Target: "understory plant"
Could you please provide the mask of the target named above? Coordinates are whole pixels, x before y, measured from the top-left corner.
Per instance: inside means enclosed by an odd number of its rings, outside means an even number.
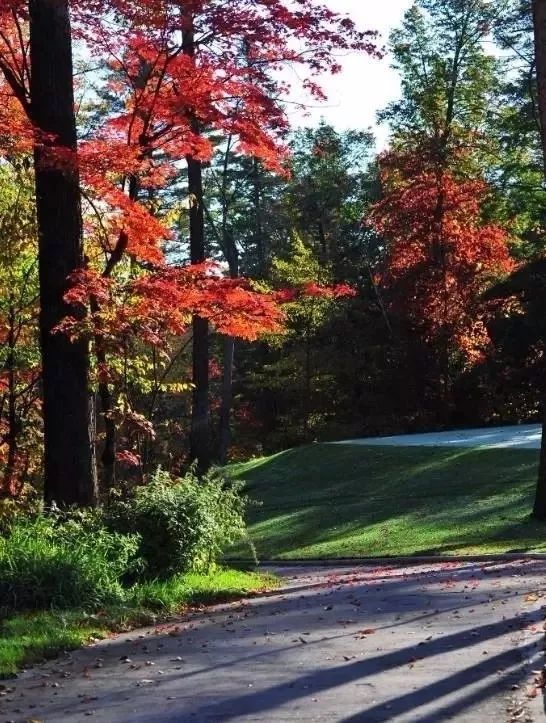
[[[245,535],[245,522],[244,517],[247,501],[243,494],[241,482],[231,480],[218,470],[214,470],[199,478],[192,469],[182,478],[173,478],[165,471],[159,468],[147,485],[136,488],[128,499],[112,501],[106,508],[104,516],[106,526],[111,530],[123,534],[137,534],[140,540],[138,552],[144,562],[147,578],[163,577],[180,572],[207,572],[214,566],[224,547]]]
[[[0,539],[0,608],[11,610],[21,610],[76,607],[90,609],[106,603],[122,601],[125,595],[123,582],[135,569],[139,544],[138,536],[133,534],[121,534],[104,528],[95,517],[92,521],[82,518],[67,519],[54,514],[48,515],[41,513],[34,517],[18,517]]]

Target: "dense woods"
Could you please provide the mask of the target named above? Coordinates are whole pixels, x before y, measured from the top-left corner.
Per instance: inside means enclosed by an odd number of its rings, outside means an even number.
[[[372,132],[353,117],[349,131],[326,124],[292,129],[286,110],[292,96],[285,69],[294,65],[311,102],[321,101],[320,74],[338,71],[338,52],[364,53],[385,64],[384,40],[312,0],[145,2],[2,0],[0,22],[1,117],[0,160],[0,484],[3,497],[21,498],[33,487],[57,505],[92,505],[112,489],[143,482],[159,467],[179,475],[194,461],[198,470],[316,440],[540,420],[544,406],[544,244],[546,204],[541,135],[545,103],[544,3],[519,0],[416,0],[387,43],[402,84],[401,96],[379,114],[391,131],[387,150],[378,148]],[[546,516],[545,496],[534,511]]]

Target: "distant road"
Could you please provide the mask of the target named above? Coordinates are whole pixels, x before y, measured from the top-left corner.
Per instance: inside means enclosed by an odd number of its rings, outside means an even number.
[[[335,444],[344,444],[374,446],[416,446],[449,447],[509,448],[532,449],[540,449],[541,441],[541,425],[519,425],[515,426],[476,429],[458,430],[448,432],[393,436],[389,437],[356,439],[339,442]]]

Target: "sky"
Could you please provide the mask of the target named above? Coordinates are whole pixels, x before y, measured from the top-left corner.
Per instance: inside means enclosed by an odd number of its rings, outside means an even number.
[[[390,68],[390,59],[387,57],[382,60],[371,59],[362,54],[350,54],[340,58],[343,71],[340,75],[322,77],[321,84],[328,96],[328,101],[321,107],[308,108],[304,118],[300,112],[294,111],[293,124],[298,125],[315,125],[323,117],[330,123],[340,129],[372,127],[376,134],[379,148],[384,148],[387,138],[387,129],[376,127],[376,112],[392,101],[399,97],[400,85],[397,73]],[[391,30],[399,25],[405,11],[411,6],[411,0],[325,0],[334,11],[348,14],[355,22],[359,28],[379,31],[383,37],[382,42],[386,43]]]

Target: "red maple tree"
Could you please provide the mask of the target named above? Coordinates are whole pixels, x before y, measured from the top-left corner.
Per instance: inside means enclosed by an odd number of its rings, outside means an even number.
[[[489,342],[486,321],[491,308],[481,300],[481,294],[493,278],[509,273],[515,267],[508,248],[509,237],[505,229],[482,221],[482,206],[488,194],[487,185],[480,179],[459,178],[454,172],[427,166],[425,158],[394,153],[384,155],[381,166],[384,197],[373,207],[369,220],[374,228],[385,240],[386,247],[383,267],[378,280],[385,291],[392,311],[407,320],[427,343],[443,350],[443,354],[459,353],[468,364],[480,360]]]
[[[374,53],[373,34],[358,31],[351,20],[311,0],[235,0],[185,0],[184,4],[153,0],[76,0],[70,7],[73,38],[93,68],[102,113],[76,147],[64,145],[36,124],[33,109],[29,25],[29,4],[23,0],[0,0],[0,67],[4,80],[1,91],[7,98],[0,111],[7,119],[0,149],[39,153],[40,164],[80,179],[84,203],[85,267],[75,262],[70,277],[72,287],[64,299],[87,306],[87,318],[64,319],[56,328],[93,339],[97,363],[102,411],[111,441],[109,455],[111,465],[114,449],[108,367],[116,338],[136,329],[152,344],[162,343],[169,334],[185,332],[191,313],[210,320],[219,331],[249,338],[277,327],[281,316],[272,297],[261,296],[244,281],[223,279],[207,270],[172,266],[165,254],[165,243],[173,238],[172,217],[161,212],[158,198],[180,171],[180,163],[199,164],[212,156],[212,135],[237,139],[239,152],[257,157],[266,167],[284,173],[285,136],[289,126],[284,106],[290,90],[278,72],[287,65],[298,65],[306,77],[304,84],[312,97],[324,97],[313,77],[323,72],[339,72],[336,52],[343,49]],[[189,212],[202,205],[202,199],[193,195],[190,183]]]

